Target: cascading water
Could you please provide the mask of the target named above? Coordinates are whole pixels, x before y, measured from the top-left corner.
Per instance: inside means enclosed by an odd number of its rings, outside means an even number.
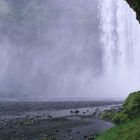
[[[26,98],[38,99],[59,98],[91,98],[95,99],[100,98],[125,98],[128,94],[130,92],[140,89],[140,80],[139,76],[140,66],[140,42],[139,38],[140,34],[140,24],[136,21],[136,17],[134,12],[124,0],[53,0],[31,0],[31,2],[14,0],[10,1],[4,0],[0,0],[0,98],[13,98],[26,100]]]
[[[135,19],[136,17],[134,11],[129,7],[125,1],[121,0],[99,0],[99,17],[100,23],[99,28],[101,33],[100,40],[100,41],[104,54],[103,62],[104,66],[104,76],[105,74],[104,80],[107,81],[111,81],[107,84],[113,85],[111,83],[113,82],[116,87],[115,89],[119,91],[121,93],[125,92],[123,93],[134,91],[139,89],[140,87],[139,72],[139,67],[140,63],[138,61],[140,55],[138,55],[140,51],[140,41],[138,41],[138,37],[140,36],[140,26],[136,20]]]
[[[123,69],[128,65],[132,64],[133,56],[133,44],[131,36],[132,35],[131,31],[131,29],[132,31],[130,21],[132,20],[127,18],[131,18],[133,15],[129,8],[125,5],[127,4],[123,2],[125,1],[119,0],[118,1],[112,0],[105,1],[103,0],[99,0],[99,7],[100,29],[101,33],[100,40],[102,47],[104,51],[104,61],[105,67],[107,71],[111,71],[116,65],[123,67]]]

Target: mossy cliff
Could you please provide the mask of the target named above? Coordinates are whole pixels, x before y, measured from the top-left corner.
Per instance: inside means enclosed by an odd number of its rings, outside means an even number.
[[[140,24],[140,0],[126,0],[127,2],[130,6],[136,13],[137,19],[139,22]]]
[[[115,109],[109,110],[107,110],[103,112],[100,114],[100,118],[110,120],[117,124],[127,121],[129,121],[133,119],[135,119],[135,118],[140,116],[140,91],[132,93],[131,93],[124,102],[121,108],[117,111],[113,110]]]
[[[103,112],[103,114],[101,114],[101,117],[106,119],[111,120],[117,125],[111,129],[110,129],[96,138],[96,140],[140,140],[140,105],[140,91],[137,92],[131,93],[124,102],[121,109],[118,111],[117,112],[113,110],[111,111]]]
[[[112,120],[116,123],[121,123],[125,121],[126,121],[130,120],[129,121],[136,118],[140,116],[140,91],[132,93],[127,97],[127,98],[124,103],[120,112],[115,113],[113,118]]]

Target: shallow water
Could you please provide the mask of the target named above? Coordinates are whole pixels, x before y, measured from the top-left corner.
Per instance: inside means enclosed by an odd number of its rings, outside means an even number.
[[[98,114],[102,111],[106,109],[109,109],[113,107],[117,107],[120,106],[121,102],[99,102],[89,101],[72,102],[67,102],[13,102],[6,102],[0,103],[0,140],[39,140],[44,137],[46,136],[51,140],[54,138],[57,138],[57,140],[67,140],[71,139],[76,140],[83,140],[92,135],[96,133],[99,133],[113,126],[112,122],[107,122],[99,119]]]
[[[0,118],[12,118],[17,117],[15,118],[24,117],[27,115],[31,115],[32,117],[37,115],[42,116],[48,116],[48,114],[50,114],[55,117],[61,117],[71,115],[73,114],[69,112],[72,110],[74,110],[73,111],[77,109],[80,111],[79,114],[82,115],[85,110],[89,110],[88,112],[86,111],[86,114],[89,115],[94,112],[97,108],[97,106],[99,110],[104,110],[105,108],[109,108],[113,105],[117,104],[121,104],[120,100],[115,102],[111,101],[74,101],[66,101],[62,102],[63,101],[59,102],[0,102]]]

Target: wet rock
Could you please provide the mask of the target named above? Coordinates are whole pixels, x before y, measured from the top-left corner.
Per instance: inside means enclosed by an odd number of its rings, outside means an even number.
[[[76,115],[77,114],[81,112],[79,110],[75,110]]]
[[[41,116],[36,116],[36,118],[39,118]]]
[[[48,119],[52,119],[53,117],[50,115],[48,115]]]
[[[3,129],[2,125],[0,128],[1,129]]]
[[[93,112],[92,115],[95,116],[96,114],[96,112]]]
[[[54,132],[58,132],[56,133],[60,132],[58,129]]]
[[[9,128],[13,128],[13,126],[11,125],[9,125]]]
[[[70,129],[67,130],[68,134],[69,133],[73,131]]]
[[[54,136],[54,133],[49,134],[52,136]]]
[[[3,124],[5,122],[1,121],[0,123]]]
[[[73,114],[74,113],[71,109],[70,113]]]
[[[136,17],[140,24],[140,1],[138,0],[126,0],[130,6],[136,13]]]
[[[11,122],[14,124],[17,122],[14,120]]]
[[[26,118],[29,118],[30,116],[31,115],[26,115]]]
[[[39,109],[38,107],[38,110],[42,110],[41,106]]]
[[[3,124],[4,126],[8,124],[6,123],[5,121]]]
[[[77,134],[80,134],[80,131],[77,131]]]
[[[84,139],[88,138],[88,136],[84,136]]]

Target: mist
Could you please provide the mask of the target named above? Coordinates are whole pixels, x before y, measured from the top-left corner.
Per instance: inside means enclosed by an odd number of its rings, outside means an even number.
[[[140,89],[140,80],[138,76],[140,68],[139,58],[140,54],[139,44],[140,26],[136,19],[135,13],[130,8],[125,1],[119,0],[93,0],[56,0],[27,0],[14,0],[10,1],[6,0],[0,0],[0,99],[21,99],[25,100],[29,99],[48,100],[52,98],[79,98],[102,99],[107,99],[124,98],[131,92]]]

